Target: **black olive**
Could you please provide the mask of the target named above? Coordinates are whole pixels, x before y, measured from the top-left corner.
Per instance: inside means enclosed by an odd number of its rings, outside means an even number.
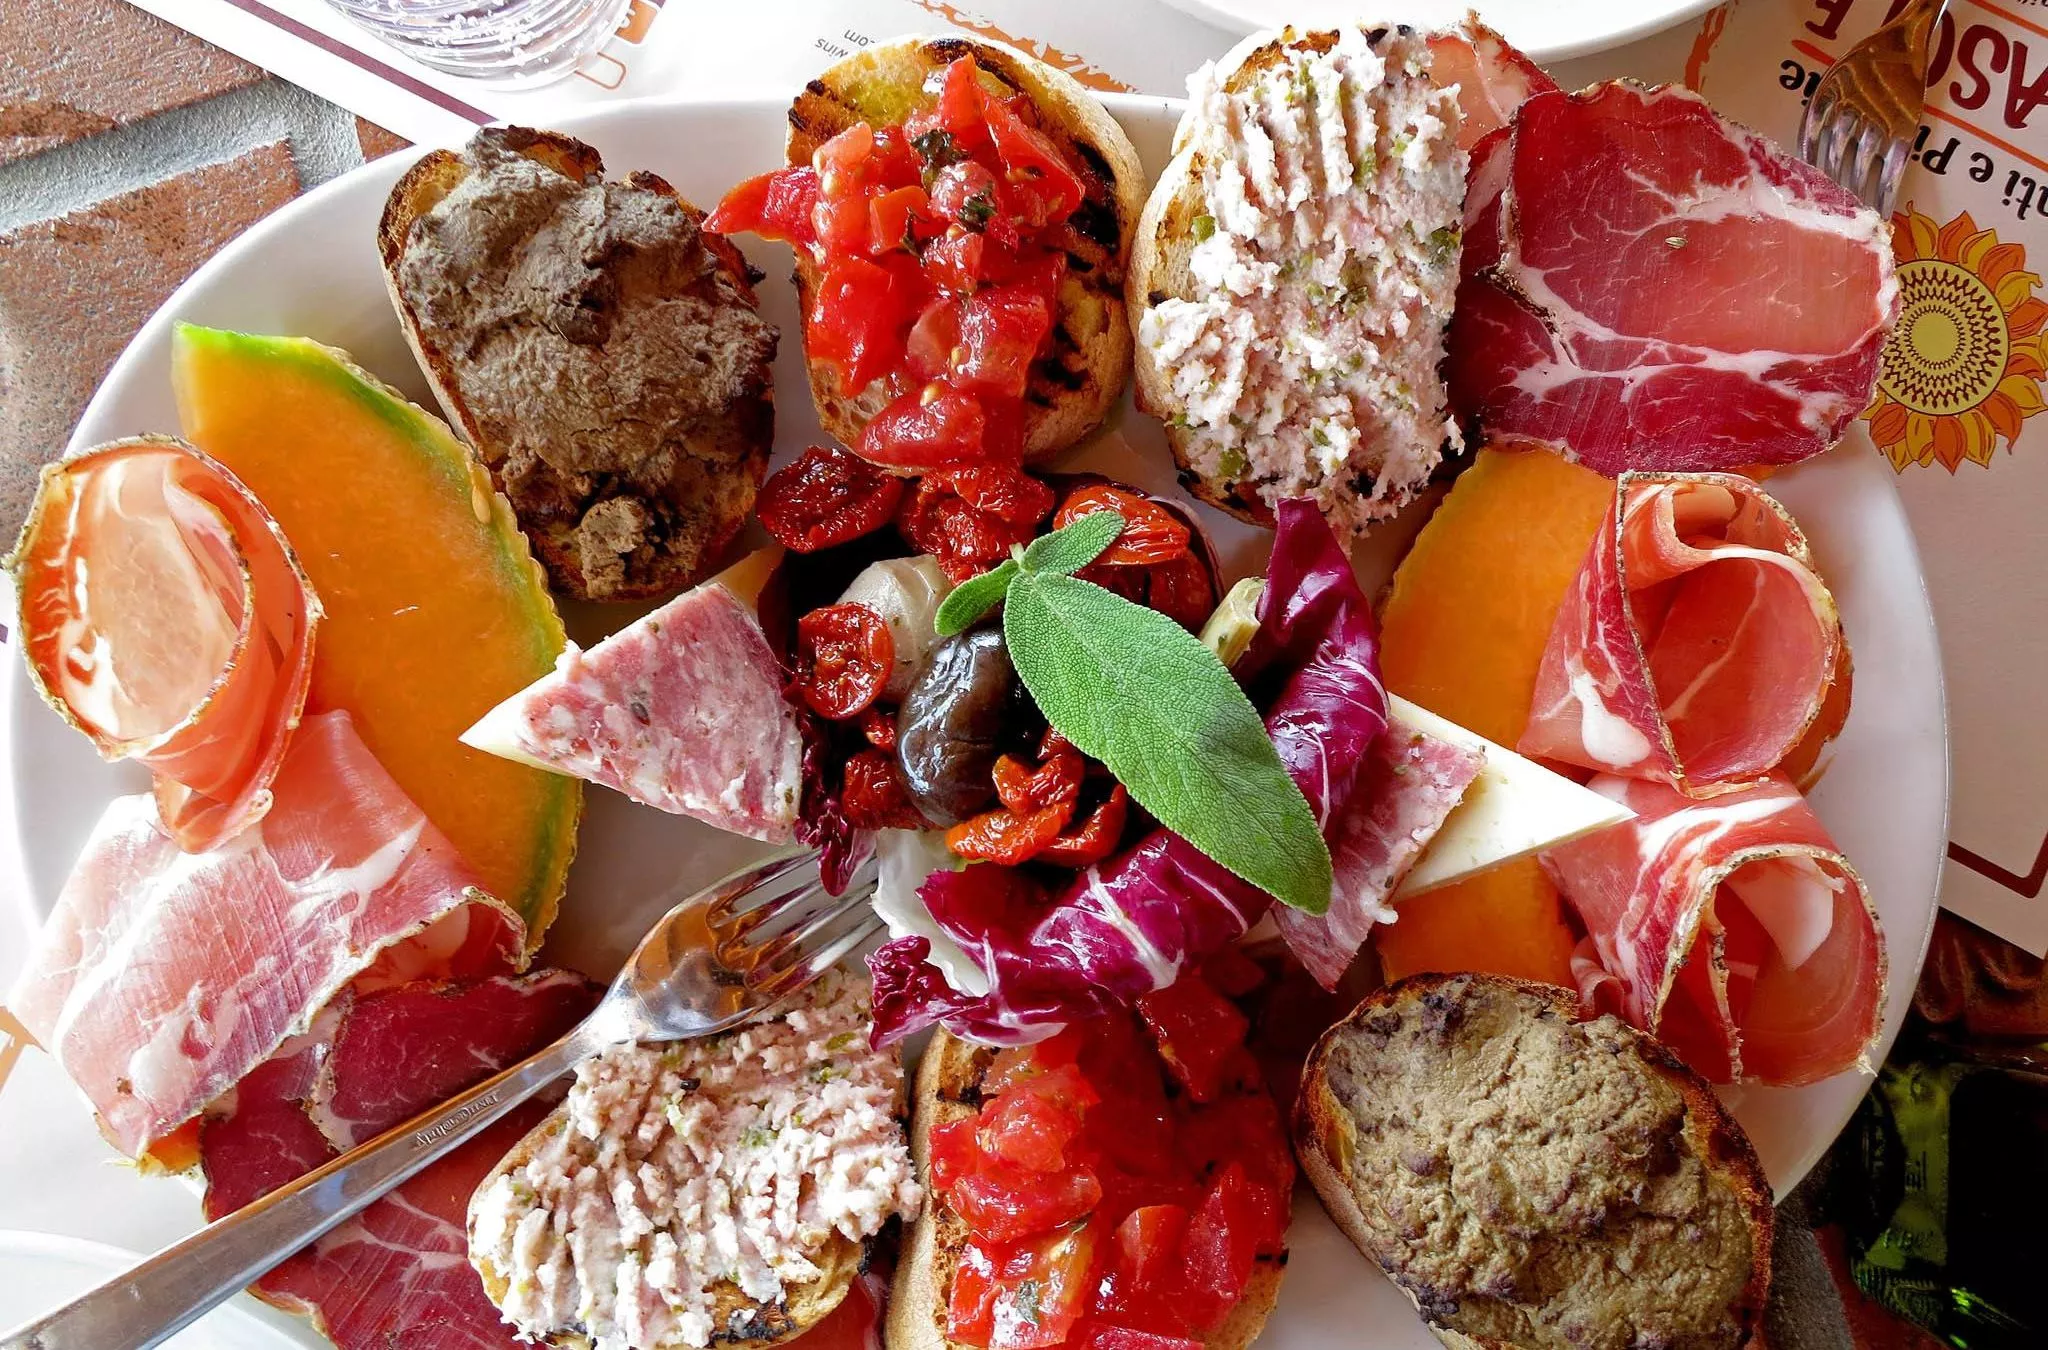
[[[933,649],[901,704],[897,721],[897,757],[904,781],[915,804],[928,819],[941,826],[959,823],[988,806],[994,797],[992,769],[1000,754],[1018,747],[1037,713],[1015,674],[998,628],[982,627],[948,638]]]

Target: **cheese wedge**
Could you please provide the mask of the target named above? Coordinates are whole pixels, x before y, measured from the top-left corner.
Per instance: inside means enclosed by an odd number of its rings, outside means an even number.
[[[1461,801],[1394,893],[1397,901],[1630,819],[1632,810],[1398,696],[1388,696],[1390,720],[1397,726],[1482,752],[1486,762]]]

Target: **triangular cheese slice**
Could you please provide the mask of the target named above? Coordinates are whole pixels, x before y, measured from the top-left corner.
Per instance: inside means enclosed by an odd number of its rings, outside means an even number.
[[[1389,695],[1388,703],[1392,724],[1482,752],[1486,761],[1465,796],[1393,894],[1397,901],[1633,818],[1630,809],[1402,698]]]

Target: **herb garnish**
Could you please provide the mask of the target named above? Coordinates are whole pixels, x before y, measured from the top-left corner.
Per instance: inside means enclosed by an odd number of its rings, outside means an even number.
[[[995,205],[991,187],[985,187],[966,199],[961,208],[959,222],[966,229],[977,232],[984,231],[994,213]]]
[[[928,173],[933,173],[967,158],[948,131],[941,128],[927,131],[911,138],[911,145],[921,157]]]
[[[1203,214],[1195,216],[1191,223],[1191,229],[1193,236],[1197,242],[1206,241],[1214,235],[1217,223],[1212,215]]]
[[[956,588],[938,612],[940,633],[960,632],[1002,603],[1004,639],[1017,674],[1048,721],[1083,753],[1102,762],[1146,811],[1217,863],[1291,907],[1319,915],[1329,908],[1333,865],[1313,810],[1284,767],[1257,711],[1214,652],[1170,618],[1071,575],[1102,554],[1122,530],[1121,518],[1098,511],[1038,540],[1001,566]]]

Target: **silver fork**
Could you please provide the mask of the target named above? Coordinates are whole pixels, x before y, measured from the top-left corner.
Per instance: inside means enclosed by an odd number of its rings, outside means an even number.
[[[0,1350],[142,1350],[159,1344],[202,1314],[607,1047],[630,1041],[677,1041],[713,1035],[760,1016],[811,983],[881,929],[867,902],[874,888],[874,865],[868,863],[839,898],[824,895],[815,852],[794,849],[726,877],[674,907],[644,937],[596,1009],[562,1039],[525,1060],[193,1234],[45,1317],[0,1337]]]
[[[1947,6],[1947,0],[1910,0],[1897,16],[1852,48],[1821,80],[1806,108],[1799,135],[1799,155],[1883,215],[1889,216],[1919,128],[1924,105],[1930,34]]]

